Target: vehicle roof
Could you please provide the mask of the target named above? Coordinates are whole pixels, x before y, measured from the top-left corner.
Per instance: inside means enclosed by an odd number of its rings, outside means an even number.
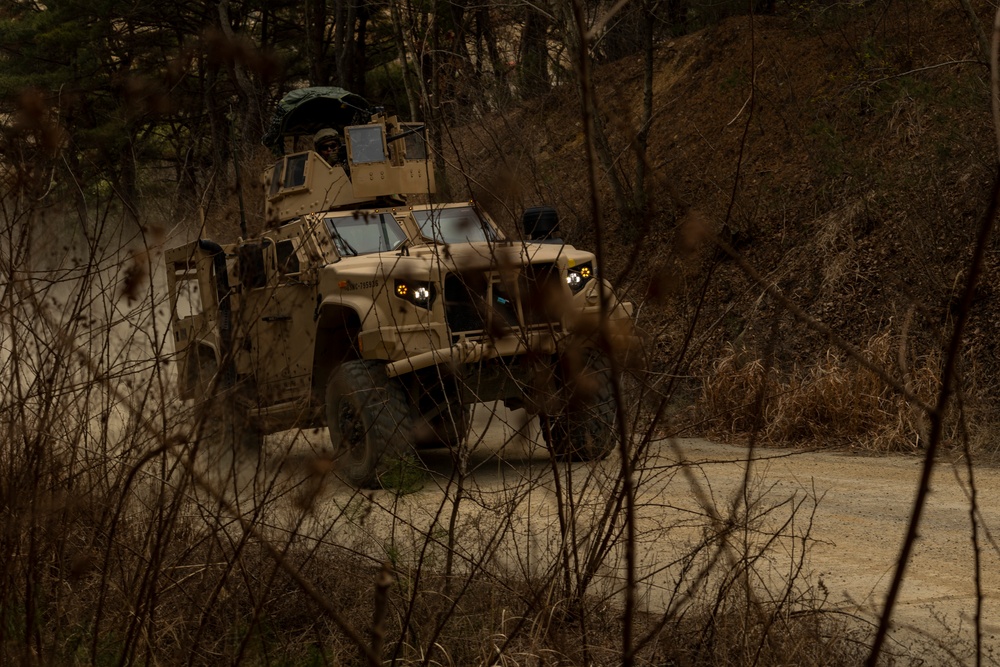
[[[279,154],[283,153],[285,138],[313,134],[325,127],[342,128],[348,125],[364,123],[371,114],[371,106],[364,98],[339,87],[328,86],[324,87],[310,87],[293,90],[286,94],[276,106],[268,131],[261,142]]]

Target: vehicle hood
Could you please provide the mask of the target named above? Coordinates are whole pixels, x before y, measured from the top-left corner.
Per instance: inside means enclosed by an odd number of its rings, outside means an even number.
[[[502,241],[498,242],[459,243],[443,245],[424,245],[411,247],[409,251],[411,256],[438,260],[456,270],[484,270],[495,267],[516,266],[531,263],[555,263],[564,258],[570,266],[592,260],[594,254],[580,250],[570,245],[558,243],[527,243]]]

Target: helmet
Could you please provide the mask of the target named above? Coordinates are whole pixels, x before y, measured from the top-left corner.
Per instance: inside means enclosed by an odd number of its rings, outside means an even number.
[[[314,145],[318,145],[325,140],[332,140],[340,143],[340,134],[335,129],[329,128],[322,128],[314,136]]]

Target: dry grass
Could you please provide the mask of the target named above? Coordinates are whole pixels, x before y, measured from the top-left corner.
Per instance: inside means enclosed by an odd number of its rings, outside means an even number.
[[[722,438],[743,437],[753,433],[761,443],[774,445],[803,444],[843,446],[874,452],[910,452],[920,447],[926,438],[927,419],[921,408],[911,404],[872,371],[835,349],[830,349],[814,364],[795,367],[784,373],[766,366],[763,360],[729,346],[704,380],[696,411],[699,421],[706,424],[711,435]],[[861,351],[867,360],[901,378],[906,387],[927,405],[932,405],[938,396],[941,367],[940,355],[932,353],[911,359],[904,370],[900,366],[899,337],[888,331],[869,338]],[[946,445],[957,447],[961,438],[958,408],[949,411],[945,436]],[[967,411],[977,394],[974,386],[963,387]]]

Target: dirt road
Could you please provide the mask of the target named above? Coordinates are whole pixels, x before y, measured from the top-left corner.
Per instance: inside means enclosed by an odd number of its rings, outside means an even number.
[[[817,451],[757,450],[747,468],[748,449],[693,439],[657,442],[636,476],[638,486],[639,601],[643,609],[658,613],[677,598],[685,559],[713,530],[712,513],[723,518],[749,516],[749,528],[729,534],[730,551],[738,557],[758,555],[755,577],[765,595],[778,595],[793,577],[795,596],[826,598],[827,605],[873,620],[883,605],[912,508],[922,460],[914,456],[868,457]],[[487,423],[486,411],[478,409],[474,435],[481,440],[468,459],[468,473],[454,524],[456,569],[476,563],[527,578],[541,575],[557,565],[562,537],[557,518],[553,468],[533,429],[507,414]],[[975,569],[965,467],[940,462],[896,613],[897,638],[907,637],[907,627],[949,646],[971,646],[976,608]],[[327,486],[306,518],[291,509],[283,521],[311,539],[334,542],[379,559],[433,558],[444,564],[451,516],[454,505],[456,463],[447,451],[429,451],[422,457],[433,477],[421,490],[401,497],[384,491],[361,495],[338,482]],[[975,470],[981,515],[979,532],[985,664],[992,664],[994,647],[1000,647],[1000,554],[985,530],[1000,536],[1000,469]],[[615,455],[600,464],[572,464],[578,508],[573,522],[581,555],[593,546],[585,534],[596,525],[620,463]],[[600,569],[594,593],[619,597],[623,581],[623,550],[613,549]],[[324,430],[292,443],[289,435],[274,438],[268,449],[290,446],[293,461],[305,451],[327,447]]]
[[[881,609],[896,566],[914,500],[923,460],[916,457],[864,457],[843,453],[758,450],[751,465],[752,477],[770,501],[798,495],[810,495],[817,498],[810,534],[813,540],[808,549],[806,575],[829,591],[829,601],[844,609],[875,620]],[[893,620],[900,625],[907,625],[951,645],[957,640],[971,641],[976,608],[975,555],[972,539],[968,478],[965,466],[939,461],[932,480],[932,488]],[[1000,469],[975,469],[975,479],[981,515],[979,526],[981,589],[983,593],[982,628],[987,650],[1000,645],[1000,557],[995,544],[984,535],[984,527],[996,534],[1000,526],[997,501],[1000,490]],[[688,461],[696,462],[718,497],[728,498],[739,489],[748,450],[693,439],[678,443]],[[677,460],[667,443],[661,443],[660,458]],[[670,494],[684,492],[677,487],[664,491]]]

